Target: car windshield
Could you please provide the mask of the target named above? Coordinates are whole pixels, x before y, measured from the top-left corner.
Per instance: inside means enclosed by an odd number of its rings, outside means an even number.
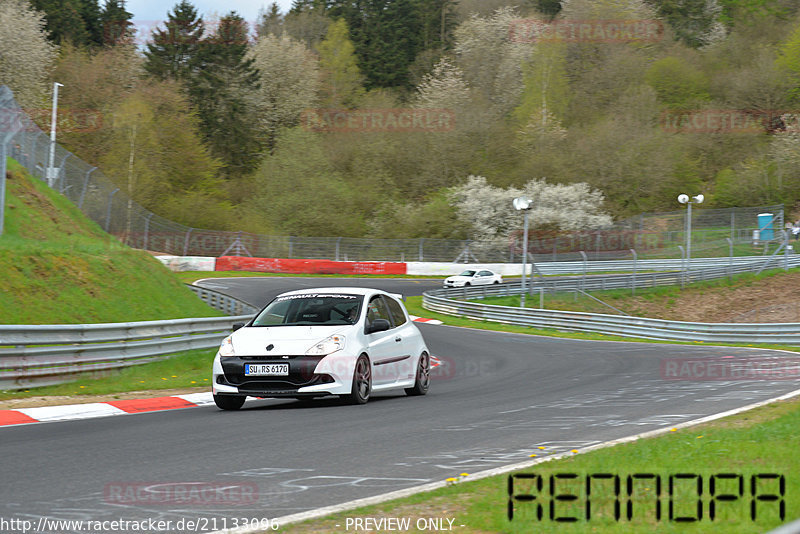
[[[470,277],[474,275],[476,271],[472,270],[466,270],[459,275],[460,276],[466,276]]]
[[[280,296],[275,299],[260,312],[251,325],[256,327],[265,326],[290,326],[307,325],[311,326],[328,325],[354,325],[359,316],[364,296],[344,294],[297,294]]]

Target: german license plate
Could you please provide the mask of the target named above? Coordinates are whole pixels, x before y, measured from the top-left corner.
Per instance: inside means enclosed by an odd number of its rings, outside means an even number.
[[[245,376],[289,376],[289,364],[245,364]]]

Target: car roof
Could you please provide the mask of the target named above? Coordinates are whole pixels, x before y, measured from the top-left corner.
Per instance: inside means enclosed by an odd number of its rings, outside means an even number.
[[[317,294],[321,295],[332,294],[343,294],[366,295],[371,295],[375,293],[388,294],[387,292],[378,289],[361,287],[319,287],[317,288],[309,288],[291,291],[282,293],[278,296],[306,294]]]

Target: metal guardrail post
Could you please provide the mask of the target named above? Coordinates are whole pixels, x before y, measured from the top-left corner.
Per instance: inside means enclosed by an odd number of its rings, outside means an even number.
[[[59,192],[65,193],[64,178],[66,174],[65,165],[66,161],[72,154],[71,152],[67,152],[67,153],[62,159],[59,165],[60,183],[59,188]]]
[[[108,198],[107,210],[106,217],[105,226],[105,230],[108,234],[110,227],[111,209],[114,195],[121,189],[115,188],[110,194]]]
[[[188,255],[188,251],[190,238],[193,228],[189,228],[186,233],[184,243],[184,247],[183,254],[184,256]]]
[[[632,295],[635,296],[636,287],[636,283],[637,263],[638,257],[637,253],[635,249],[630,249],[633,256],[633,265],[632,282],[631,287],[632,291]]]
[[[88,184],[90,175],[93,171],[97,170],[97,167],[93,167],[86,172],[82,191],[79,199],[78,206],[79,209],[82,209],[86,192],[87,192]]]
[[[584,251],[580,251],[580,253],[582,257],[583,263],[583,267],[581,283],[581,287],[585,289],[585,283],[587,274],[588,260],[586,253]]]

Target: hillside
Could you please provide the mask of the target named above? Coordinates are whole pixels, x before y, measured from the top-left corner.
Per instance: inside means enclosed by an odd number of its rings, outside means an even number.
[[[147,253],[126,247],[84,216],[73,204],[38,180],[29,176],[19,164],[10,159],[7,180],[5,228],[0,243],[0,324],[61,324],[138,321],[222,315],[206,305],[190,291],[169,271]]]

